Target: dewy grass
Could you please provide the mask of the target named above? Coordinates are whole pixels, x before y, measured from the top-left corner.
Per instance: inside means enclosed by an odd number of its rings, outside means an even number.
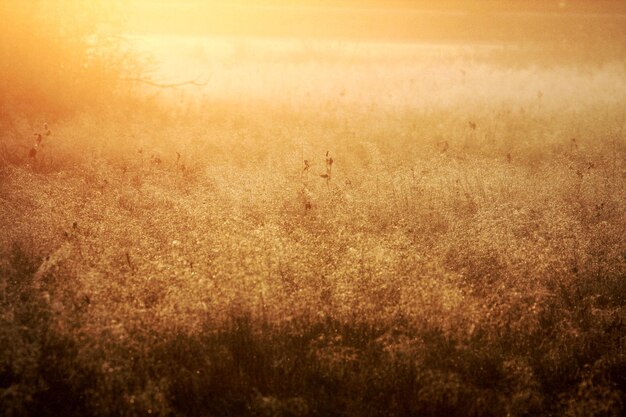
[[[577,115],[578,149],[573,153],[571,136],[565,130],[575,119],[564,113],[532,114],[536,121],[551,120],[542,132],[528,127],[526,143],[507,142],[518,116],[512,113],[491,131],[506,147],[476,141],[465,146],[464,129],[448,134],[449,149],[441,154],[436,136],[419,138],[411,149],[373,132],[388,121],[357,124],[355,136],[369,139],[363,145],[329,127],[336,151],[294,167],[292,131],[312,138],[316,123],[303,133],[301,121],[320,117],[316,110],[284,115],[283,134],[270,142],[246,143],[223,140],[229,135],[262,135],[275,121],[273,117],[240,125],[213,125],[211,133],[185,147],[187,170],[180,170],[180,143],[168,143],[171,134],[188,135],[169,126],[141,126],[145,130],[119,150],[104,146],[115,127],[102,127],[89,140],[101,156],[76,148],[83,157],[50,173],[35,173],[20,164],[3,167],[1,376],[3,413],[7,415],[551,415],[619,415],[623,409],[624,277],[626,272],[625,147],[596,133],[595,107]],[[414,119],[433,126],[446,115],[414,113],[392,121],[396,134],[411,134]],[[80,125],[71,121],[55,128],[55,146],[45,152],[59,152],[68,132]],[[602,129],[619,126],[624,110],[614,106],[604,116]],[[162,163],[144,164],[134,148],[161,157]],[[309,140],[311,149],[324,149],[324,138]],[[349,112],[336,116],[336,127],[353,116]],[[320,164],[329,178],[317,175]]]
[[[0,135],[0,416],[619,416],[624,414],[626,385],[626,215],[626,78],[623,64],[592,67],[517,67],[471,58],[404,56],[400,47],[391,63],[379,55],[337,46],[327,54],[322,46],[312,61],[276,55],[292,65],[259,64],[253,47],[237,63],[216,61],[210,98],[177,115],[165,103],[78,114],[49,120],[50,126],[15,115]]]

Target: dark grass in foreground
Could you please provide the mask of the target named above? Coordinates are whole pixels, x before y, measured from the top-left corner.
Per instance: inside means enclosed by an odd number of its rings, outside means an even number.
[[[625,321],[626,267],[626,179],[622,107],[582,108],[576,114],[530,106],[524,111],[503,111],[496,121],[488,109],[476,110],[471,120],[462,118],[463,110],[398,113],[372,120],[350,111],[323,116],[285,111],[238,116],[231,108],[204,121],[193,118],[157,125],[135,120],[115,120],[109,125],[81,118],[54,126],[36,160],[19,151],[24,135],[5,135],[1,169],[0,346],[0,414],[8,416],[167,415],[214,416],[496,416],[511,415],[618,416],[623,412],[626,387]],[[334,159],[331,182],[322,178],[326,149]],[[310,162],[310,172],[304,173],[303,157]]]
[[[7,295],[20,302],[12,310],[12,326],[3,325],[2,407],[5,415],[71,416],[98,415],[233,415],[294,416],[461,415],[620,415],[625,384],[626,360],[623,348],[623,321],[618,315],[597,307],[591,300],[601,297],[614,302],[615,294],[584,291],[572,286],[561,289],[558,297],[542,306],[537,329],[510,329],[512,316],[495,327],[488,318],[473,329],[446,329],[436,324],[414,323],[400,314],[392,319],[356,319],[346,322],[331,318],[294,317],[290,322],[276,325],[248,312],[231,312],[227,321],[218,329],[208,318],[196,334],[177,329],[129,328],[121,341],[108,332],[94,340],[80,331],[80,316],[89,306],[89,300],[72,300],[72,322],[66,323],[75,333],[55,330],[54,313],[28,280],[36,268],[28,256],[16,248],[12,255]]]

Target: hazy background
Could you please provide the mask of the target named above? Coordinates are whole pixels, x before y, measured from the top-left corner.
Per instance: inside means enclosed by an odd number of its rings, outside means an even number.
[[[209,82],[204,86],[177,90],[181,99],[224,99],[250,103],[259,100],[303,106],[328,103],[328,107],[378,104],[398,108],[445,107],[459,101],[498,104],[545,95],[545,104],[576,106],[579,101],[594,97],[619,100],[624,87],[622,78],[626,48],[626,8],[621,1],[487,1],[297,2],[262,1],[258,2],[149,2],[138,1],[128,7],[127,33],[132,46],[154,58],[153,76],[165,82],[192,80]],[[607,95],[591,95],[595,91],[606,91]],[[539,78],[536,73],[537,68],[545,70]]]

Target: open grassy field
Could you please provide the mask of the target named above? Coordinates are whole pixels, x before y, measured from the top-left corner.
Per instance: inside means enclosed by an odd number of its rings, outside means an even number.
[[[206,86],[160,90],[147,101],[105,111],[82,111],[61,119],[11,117],[0,132],[0,415],[18,416],[620,416],[626,409],[626,59],[619,43],[599,60],[593,49],[559,52],[555,45],[445,44],[142,36],[134,42],[157,57],[162,80],[211,76]]]

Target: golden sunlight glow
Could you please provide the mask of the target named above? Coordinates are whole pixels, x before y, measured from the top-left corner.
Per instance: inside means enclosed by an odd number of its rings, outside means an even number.
[[[626,357],[626,0],[0,0],[0,416],[202,417],[523,416],[624,416]]]
[[[165,1],[133,0],[122,8],[129,18],[133,30],[158,33],[214,34],[223,35],[325,37],[380,38],[409,40],[424,37],[443,39],[458,39],[483,40],[495,34],[507,37],[523,34],[530,37],[542,35],[538,32],[555,30],[545,22],[521,21],[511,18],[510,14],[516,12],[549,14],[558,13],[625,13],[626,5],[618,0],[581,1],[531,0],[527,1],[511,0],[506,1],[486,0],[393,0],[341,1],[309,0],[281,1],[275,0],[201,1],[197,0]],[[533,25],[541,25],[543,30],[537,31]]]
[[[569,3],[563,14],[563,7],[555,2],[536,1],[524,2],[524,12],[518,12],[520,2],[472,1],[342,1],[237,1],[233,2],[203,1],[135,1],[123,9],[127,16],[127,29],[135,47],[152,55],[158,63],[157,78],[165,82],[212,79],[206,88],[188,87],[187,100],[204,96],[295,103],[299,102],[322,103],[340,96],[343,103],[387,103],[396,106],[448,105],[457,101],[506,102],[519,97],[534,97],[539,90],[553,89],[554,103],[575,102],[575,97],[587,97],[590,90],[609,87],[617,74],[611,74],[586,88],[572,89],[570,81],[557,75],[538,84],[527,71],[489,74],[479,60],[485,56],[506,60],[526,51],[530,45],[546,45],[545,56],[571,53],[561,46],[550,46],[555,41],[562,42],[564,34],[572,37],[567,44],[575,45],[582,38],[590,46],[602,41],[598,51],[610,53],[615,46],[605,43],[605,33],[595,40],[590,34],[581,34],[578,28],[582,19],[591,20],[608,32],[620,33],[624,17],[608,23],[604,14],[581,14],[591,6],[585,3]],[[599,2],[594,7],[610,6],[610,10],[619,10],[619,3]]]

